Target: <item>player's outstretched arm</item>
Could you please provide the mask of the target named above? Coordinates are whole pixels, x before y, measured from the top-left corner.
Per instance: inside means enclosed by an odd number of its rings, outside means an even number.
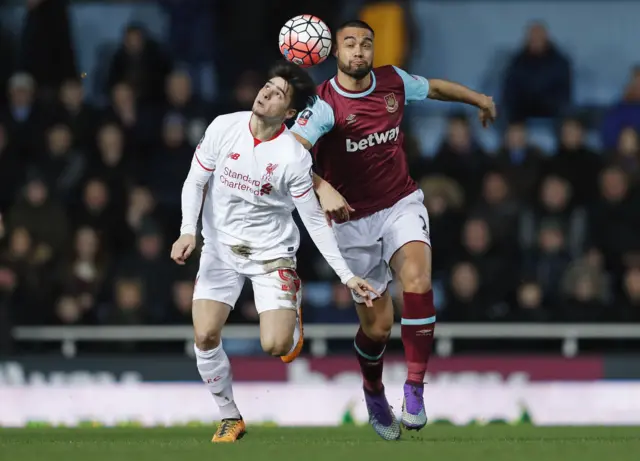
[[[333,232],[328,225],[323,212],[317,199],[310,190],[305,196],[294,198],[294,203],[298,211],[302,221],[319,251],[341,280],[345,284],[363,298],[367,306],[372,306],[372,293],[378,296],[380,296],[367,282],[360,278],[354,276],[343,257],[341,256],[335,236]]]
[[[497,115],[496,107],[492,97],[477,92],[460,84],[449,81],[437,79],[428,79],[429,87],[427,98],[435,100],[457,102],[465,103],[480,108],[479,117],[482,123],[485,127],[494,121]]]
[[[181,200],[182,220],[180,231],[180,236],[173,245],[171,251],[171,257],[177,264],[184,265],[187,259],[195,249],[197,224],[203,202],[204,190],[214,170],[213,167],[207,167],[195,154],[193,159],[189,173],[183,185]]]

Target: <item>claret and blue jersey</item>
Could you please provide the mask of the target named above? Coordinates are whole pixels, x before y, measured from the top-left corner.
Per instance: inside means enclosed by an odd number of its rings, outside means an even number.
[[[404,150],[402,146],[403,136],[400,130],[405,105],[412,101],[420,101],[427,98],[429,91],[429,81],[424,77],[412,75],[394,66],[384,66],[372,70],[370,87],[360,92],[352,92],[340,86],[335,77],[319,85],[317,99],[313,105],[302,112],[291,130],[312,144],[316,171],[342,194],[356,211],[351,219],[357,219],[387,208],[417,189],[417,184],[410,178]]]

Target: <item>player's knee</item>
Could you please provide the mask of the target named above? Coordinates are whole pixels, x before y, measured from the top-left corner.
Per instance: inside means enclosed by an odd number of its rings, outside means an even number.
[[[417,268],[407,270],[402,280],[403,291],[414,293],[426,293],[431,290],[432,286],[431,279],[429,272],[425,270],[421,270]]]
[[[196,331],[195,336],[195,343],[198,349],[205,351],[215,349],[220,344],[221,340],[221,331],[209,330],[211,331]]]
[[[261,345],[264,352],[270,355],[275,356],[284,356],[288,354],[292,347],[293,343],[292,337],[288,338],[263,338],[261,341]]]
[[[362,327],[365,334],[368,337],[373,341],[382,343],[387,341],[390,335],[393,324],[393,318],[389,319],[385,318],[379,318],[373,323],[367,326],[363,325]]]

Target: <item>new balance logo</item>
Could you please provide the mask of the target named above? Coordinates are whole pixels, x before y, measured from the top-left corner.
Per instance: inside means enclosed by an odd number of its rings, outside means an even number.
[[[230,153],[227,157],[233,160],[238,160],[240,156],[240,154],[238,153]]]
[[[263,184],[260,190],[260,195],[269,195],[271,192],[273,188],[273,187],[271,184],[267,183],[268,184]]]
[[[347,152],[355,152],[364,150],[371,147],[396,140],[399,136],[399,127],[395,127],[385,132],[379,132],[371,134],[367,137],[358,141],[354,141],[350,139],[346,139],[346,148]]]

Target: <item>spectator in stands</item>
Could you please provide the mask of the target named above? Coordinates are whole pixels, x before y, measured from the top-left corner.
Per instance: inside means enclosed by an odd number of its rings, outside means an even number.
[[[534,275],[540,286],[543,291],[543,297],[551,303],[556,303],[559,295],[559,283],[571,260],[571,257],[567,249],[564,230],[561,224],[553,220],[543,220],[540,224],[538,232],[538,243],[536,249],[528,251],[525,258],[523,272],[526,274]]]
[[[10,134],[14,147],[28,154],[32,155],[42,147],[42,131],[47,121],[46,112],[42,105],[36,102],[36,84],[32,76],[26,73],[16,73],[8,81],[8,96],[9,102],[7,107],[2,109],[0,119],[4,120],[7,129]]]
[[[168,116],[180,116],[184,118],[185,122],[186,139],[191,148],[195,149],[202,137],[212,117],[212,112],[207,104],[192,92],[192,83],[188,73],[181,71],[174,71],[167,79],[166,85],[167,105],[164,114],[164,119]]]
[[[451,179],[443,176],[432,176],[423,180],[420,185],[425,197],[425,203],[429,211],[431,240],[438,243],[439,251],[433,253],[433,259],[432,264],[434,275],[441,273],[449,269],[454,261],[455,256],[459,251],[461,230],[464,219],[462,211],[464,207],[464,193],[460,185]]]
[[[523,250],[527,251],[535,248],[540,229],[543,222],[554,221],[562,230],[569,253],[574,256],[581,254],[586,238],[587,215],[584,209],[570,207],[572,190],[570,184],[565,180],[556,176],[549,176],[543,182],[540,189],[540,200],[522,213],[520,223],[520,243]]]
[[[513,198],[505,178],[502,174],[495,171],[491,171],[484,176],[482,188],[482,194],[471,213],[474,216],[480,217],[487,222],[497,244],[499,250],[504,256],[517,253],[517,234],[520,211],[520,205],[518,201]]]
[[[171,287],[174,276],[174,269],[166,255],[165,244],[161,229],[152,221],[146,220],[137,236],[137,244],[135,250],[126,255],[119,262],[117,270],[118,278],[135,278],[139,280],[145,305],[147,309],[145,315],[148,321],[156,323],[164,322],[170,313],[171,301]]]
[[[164,81],[171,71],[172,65],[168,57],[162,50],[159,44],[150,37],[142,25],[132,24],[126,28],[121,46],[116,52],[112,59],[108,73],[108,89],[111,93],[118,84],[125,83],[131,86],[139,102],[160,105],[164,100]]]
[[[85,320],[85,314],[77,298],[71,294],[64,293],[55,303],[54,323],[65,326],[89,324],[92,323],[87,315]]]
[[[504,85],[504,106],[510,121],[521,121],[536,117],[557,117],[570,105],[572,96],[572,78],[571,65],[568,59],[550,39],[546,27],[537,21],[529,27],[524,45],[512,59],[505,76]]]
[[[192,307],[194,287],[194,278],[184,278],[184,277],[174,281],[172,288],[172,306],[171,313],[167,319],[169,323],[192,325]]]
[[[14,41],[11,35],[4,30],[0,24],[0,61],[2,64],[0,67],[0,106],[5,106],[7,102],[7,96],[4,91],[7,86],[8,81],[11,75],[15,70],[17,60],[15,50]]]
[[[634,187],[640,185],[640,139],[637,131],[634,128],[628,127],[621,131],[618,141],[617,149],[609,154],[608,159],[610,165],[618,166],[628,174],[630,183]]]
[[[602,136],[603,146],[607,149],[611,150],[616,147],[621,131],[627,127],[631,127],[640,132],[640,66],[637,66],[632,69],[630,79],[625,90],[621,101],[616,104],[605,116],[602,127]]]
[[[516,289],[516,295],[512,310],[509,317],[510,320],[516,322],[547,322],[551,320],[552,316],[547,306],[547,301],[545,300],[542,288],[537,282],[535,278],[525,278]]]
[[[640,236],[640,204],[637,194],[630,191],[627,174],[618,167],[612,166],[604,170],[600,177],[600,191],[601,197],[592,210],[590,217],[591,240],[605,255],[606,265],[608,269],[618,273],[622,270],[623,258],[630,252],[638,250],[638,236]]]
[[[65,211],[59,202],[51,196],[48,188],[41,175],[35,173],[25,186],[23,195],[12,208],[7,217],[8,227],[12,230],[23,226],[32,237],[35,250],[35,258],[40,261],[47,262],[64,255],[67,248],[67,239],[69,235],[69,227]]]
[[[122,251],[130,248],[131,233],[124,223],[124,210],[117,207],[111,200],[110,192],[105,182],[97,178],[89,178],[84,185],[80,203],[72,210],[72,218],[75,229],[84,226],[100,230],[101,240],[110,251]]]
[[[115,123],[106,123],[100,127],[97,133],[97,153],[91,156],[87,177],[100,179],[105,182],[114,207],[119,210],[125,209],[128,191],[135,181],[134,177],[137,169],[143,170],[143,166],[137,164],[133,154],[129,151],[125,152],[124,135],[119,125]]]
[[[617,301],[618,301],[618,309],[620,310],[621,320],[628,321],[640,322],[640,268],[634,267],[627,270],[623,278],[622,289]]]
[[[56,114],[57,121],[65,124],[71,128],[74,141],[74,146],[86,151],[90,150],[93,146],[99,116],[98,112],[92,105],[85,101],[84,89],[81,81],[76,78],[72,78],[64,81],[60,88]]]
[[[563,121],[560,136],[560,145],[556,155],[550,159],[548,173],[558,176],[567,180],[572,187],[572,205],[583,205],[594,200],[597,195],[597,179],[602,166],[602,158],[585,145],[584,136],[584,127],[578,119],[568,118]]]
[[[39,156],[35,160],[37,169],[42,172],[50,193],[65,204],[71,203],[77,196],[86,166],[86,153],[73,148],[74,143],[71,129],[65,124],[56,124],[49,128],[46,135],[46,148],[44,154]]]
[[[4,125],[0,123],[0,214],[7,211],[17,198],[21,186],[23,185],[25,176],[25,160],[20,151],[10,144],[9,135]]]
[[[462,233],[462,247],[459,260],[471,262],[481,275],[483,289],[488,297],[492,299],[503,299],[512,289],[513,270],[509,261],[502,258],[487,222],[480,218],[469,218],[464,225]]]
[[[465,194],[465,203],[473,202],[480,190],[481,181],[490,164],[489,159],[472,138],[468,120],[463,116],[456,116],[450,119],[446,138],[437,153],[431,165],[432,171],[450,177],[463,187]]]
[[[598,273],[592,270],[586,270],[581,272],[569,273],[563,284],[565,299],[557,305],[561,321],[569,322],[589,322],[593,323],[602,321],[607,319],[607,310],[604,303],[605,283]]]
[[[89,314],[102,299],[104,284],[109,271],[109,264],[108,253],[101,243],[99,235],[95,229],[88,227],[81,227],[76,232],[74,240],[74,247],[72,256],[62,265],[59,283],[66,296],[71,296],[83,312]]]
[[[458,321],[482,321],[487,320],[487,316],[488,304],[486,300],[486,296],[482,288],[481,271],[473,263],[466,261],[462,261],[453,266],[447,290],[446,301],[446,305],[442,316],[444,320],[453,322]]]
[[[535,199],[545,168],[546,160],[539,148],[528,143],[526,127],[521,121],[509,124],[505,132],[503,145],[498,152],[495,160],[496,168],[506,176],[510,189],[514,194],[514,198],[524,201],[530,201]]]
[[[22,55],[24,68],[33,75],[47,100],[54,100],[61,82],[69,78],[74,78],[77,74],[73,45],[71,38],[70,22],[68,12],[69,0],[28,0],[27,5],[27,15],[26,22],[23,32],[23,46]]]
[[[144,296],[143,282],[136,278],[131,277],[125,278],[117,278],[114,284],[113,305],[107,307],[106,318],[107,323],[122,325],[136,325],[145,323],[146,317],[146,309],[149,307]]]
[[[37,324],[49,321],[51,316],[49,311],[53,302],[54,279],[51,274],[55,274],[55,262],[48,258],[46,252],[33,239],[29,231],[24,227],[15,227],[8,237],[7,247],[0,256],[0,266],[10,270],[15,277],[11,284],[13,286],[12,291],[11,303],[13,311],[12,317],[18,323],[22,324],[26,323]]]
[[[353,323],[358,321],[358,317],[356,312],[353,308],[353,301],[349,292],[342,283],[337,282],[332,284],[332,298],[329,304],[324,306],[316,306],[312,311],[312,318],[314,322],[323,323]]]
[[[144,179],[145,184],[149,188],[158,204],[168,212],[179,215],[180,209],[181,192],[184,180],[188,173],[193,155],[193,150],[185,138],[185,121],[180,115],[170,115],[165,118],[163,125],[162,142],[157,148],[153,164],[148,166]]]
[[[131,86],[126,83],[119,83],[113,86],[111,94],[111,103],[104,116],[104,120],[118,123],[125,133],[125,146],[128,148],[139,148],[148,141],[152,134],[143,132],[144,122],[140,120],[140,110],[139,105],[136,101],[136,96]]]

